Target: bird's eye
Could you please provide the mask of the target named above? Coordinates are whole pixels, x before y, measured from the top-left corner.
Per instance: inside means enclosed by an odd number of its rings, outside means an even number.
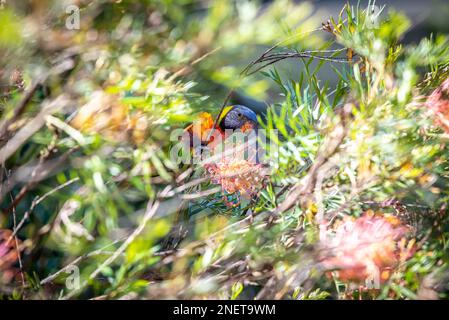
[[[242,118],[242,113],[238,112],[237,115],[239,118]]]

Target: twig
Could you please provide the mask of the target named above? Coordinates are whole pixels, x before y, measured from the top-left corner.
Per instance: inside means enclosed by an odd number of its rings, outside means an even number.
[[[14,201],[14,205],[17,205],[19,203],[26,193],[31,188],[38,182],[48,177],[57,169],[67,162],[68,157],[75,151],[79,149],[79,147],[74,147],[66,152],[56,159],[52,159],[41,163],[36,164],[32,169],[30,174],[27,173],[30,169],[25,165],[16,170],[12,176],[9,186],[4,184],[1,187],[0,200],[21,180],[20,176],[26,175],[32,178],[27,183],[21,190],[19,194],[15,197]],[[6,213],[9,212],[12,207],[10,206],[2,211]],[[33,173],[37,173],[34,176]]]
[[[209,141],[217,125],[223,111],[231,97],[234,91],[235,90],[231,89],[225,99],[223,103],[219,112],[216,117],[213,125],[207,136],[206,141]]]
[[[198,198],[204,197],[221,191],[221,187],[214,187],[214,188],[202,191],[196,193],[188,194],[184,194],[179,197],[184,200],[192,200]]]
[[[280,41],[271,47],[266,50],[260,57],[250,63],[242,70],[240,74],[243,75],[247,75],[247,71],[250,69],[262,59],[266,57],[268,53],[272,52],[273,50],[277,48],[281,45],[292,39],[297,37],[298,38],[311,33],[318,31],[323,30],[323,26],[315,29],[306,31],[302,33],[288,37],[284,40]]]
[[[86,281],[77,289],[64,296],[63,299],[69,299],[79,292],[83,288],[89,283],[87,282],[97,278],[98,274],[102,272],[105,267],[108,266],[117,259],[140,234],[144,229],[149,221],[154,215],[158,209],[160,205],[159,201],[155,201],[149,200],[147,206],[142,222],[139,225],[120,247],[93,272],[92,272],[87,281]]]
[[[12,234],[6,243],[6,247],[8,246],[11,239],[14,239],[15,245],[16,250],[19,264],[22,287],[25,288],[26,284],[25,285],[25,280],[23,272],[23,265],[18,240],[14,233]],[[17,221],[16,220],[16,210],[15,205],[12,210],[13,210],[13,228],[16,228]],[[9,182],[9,175],[7,171],[6,176],[6,177]],[[12,193],[10,193],[11,202],[13,199]]]
[[[44,285],[48,283],[53,281],[55,279],[61,274],[65,272],[71,268],[71,267],[76,265],[81,261],[90,257],[98,255],[109,254],[111,255],[115,253],[114,252],[108,251],[104,251],[104,249],[117,243],[119,241],[116,241],[112,243],[105,246],[104,247],[94,251],[81,256],[80,256],[61,269],[54,273],[48,276],[44,279],[40,281],[40,285]]]
[[[50,71],[45,73],[38,77],[36,81],[32,85],[25,93],[24,97],[22,99],[14,110],[14,112],[11,118],[4,120],[0,125],[0,141],[4,139],[4,136],[7,132],[9,127],[13,122],[17,120],[20,115],[24,112],[27,105],[29,104],[35,93],[39,88],[39,87],[43,85],[50,75],[55,75],[60,74],[74,67],[74,62],[72,59],[68,59],[53,67]]]
[[[44,83],[47,78],[49,74],[47,73],[40,76],[26,92],[24,96],[15,109],[13,114],[11,118],[3,121],[0,127],[0,140],[4,139],[4,136],[7,131],[10,124],[12,123],[24,112],[25,108],[31,100],[34,94],[40,86]]]
[[[67,95],[62,94],[52,101],[44,105],[42,109],[33,119],[29,121],[27,125],[21,128],[0,150],[0,163],[4,163],[10,156],[16,152],[19,147],[23,145],[27,140],[45,124],[47,115],[49,115],[55,112],[67,104],[69,100]]]
[[[254,70],[250,72],[251,68],[250,68],[245,71],[245,76],[249,76],[256,73],[266,67],[280,61],[291,58],[311,58],[315,59],[328,61],[333,62],[348,63],[352,61],[346,58],[337,58],[330,56],[324,56],[316,55],[308,53],[309,51],[305,51],[297,53],[296,52],[286,53],[273,54],[265,57],[254,64],[251,67],[257,64],[262,64]],[[335,52],[346,50],[345,48],[343,49],[337,49]]]
[[[8,244],[12,238],[16,236],[18,232],[29,217],[34,208],[49,196],[67,186],[79,180],[78,176],[62,184],[46,193],[42,196],[41,197],[37,197],[33,200],[31,205],[30,207],[25,213],[18,225],[14,228],[13,232],[10,237],[6,243]]]
[[[285,199],[273,212],[277,214],[286,211],[295,205],[295,204],[301,196],[304,205],[309,200],[308,197],[315,188],[316,181],[320,169],[337,151],[344,139],[347,131],[346,122],[346,118],[352,109],[352,104],[349,103],[343,107],[340,123],[333,131],[333,135],[322,145],[321,150],[309,171],[308,174],[291,188]]]
[[[183,74],[185,70],[187,70],[188,67],[193,66],[206,58],[211,55],[222,49],[222,47],[218,47],[204,54],[198,58],[197,58],[190,63],[190,65],[182,67],[182,68],[177,71],[171,76],[168,79],[168,81],[172,81],[178,77],[179,76]]]

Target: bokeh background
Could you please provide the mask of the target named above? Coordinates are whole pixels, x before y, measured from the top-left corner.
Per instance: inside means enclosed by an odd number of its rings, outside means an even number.
[[[75,0],[1,0],[0,19],[0,297],[7,299],[345,299],[435,299],[448,297],[449,253],[447,142],[449,109],[447,100],[449,8],[447,1],[376,1],[377,7],[386,6],[378,17],[372,2],[341,1],[101,0],[97,1]],[[231,163],[231,177],[226,163],[210,168],[177,163],[169,156],[174,143],[169,134],[198,120],[204,111],[215,117],[232,88],[230,103],[244,104],[265,115],[258,125],[279,130],[282,137],[275,141],[279,148],[267,176],[261,164]],[[275,53],[309,51],[326,56],[283,60],[252,75],[241,74],[245,67],[273,45]],[[371,290],[360,289],[374,270],[380,278]],[[67,23],[79,15],[79,28],[71,29]],[[376,19],[377,28],[365,27],[370,18]],[[256,195],[244,196],[247,190],[257,189]],[[332,233],[331,241],[321,236]]]

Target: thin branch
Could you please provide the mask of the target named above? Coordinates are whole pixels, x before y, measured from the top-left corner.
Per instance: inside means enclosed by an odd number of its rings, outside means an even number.
[[[42,109],[34,118],[29,121],[27,125],[21,128],[0,150],[0,163],[3,163],[23,145],[30,137],[44,126],[47,116],[55,112],[60,109],[64,106],[69,102],[68,95],[62,94],[55,99],[45,104]]]
[[[18,225],[14,228],[13,232],[10,237],[6,243],[8,244],[12,238],[16,236],[18,232],[29,217],[34,208],[49,196],[56,192],[73,183],[79,180],[78,176],[62,184],[46,193],[42,196],[41,197],[37,197],[33,200],[31,205],[30,207],[25,213]]]
[[[337,152],[345,137],[347,132],[346,119],[353,107],[353,106],[350,102],[343,107],[340,122],[333,131],[333,132],[329,139],[323,143],[314,163],[309,170],[308,174],[291,188],[285,199],[273,212],[277,214],[287,211],[291,208],[301,199],[303,204],[306,204],[308,197],[315,188],[316,183],[320,168]]]
[[[56,279],[60,274],[64,273],[72,267],[76,265],[83,260],[93,256],[107,254],[111,255],[115,253],[114,252],[108,251],[104,251],[104,249],[113,245],[119,242],[121,240],[118,240],[105,246],[104,247],[89,253],[83,255],[78,257],[67,265],[61,269],[54,273],[48,276],[44,279],[40,281],[40,285],[44,285]]]
[[[234,91],[235,90],[231,89],[225,99],[218,114],[215,119],[213,126],[209,132],[207,136],[206,141],[209,141],[217,125],[223,111],[231,97]]]
[[[16,121],[25,110],[26,106],[29,104],[35,93],[46,81],[51,75],[57,75],[74,68],[74,62],[72,59],[68,59],[53,67],[50,71],[40,75],[26,92],[24,96],[15,109],[13,114],[10,118],[3,121],[0,125],[0,141],[4,139],[9,127],[14,121]]]
[[[25,288],[25,280],[23,272],[23,266],[19,244],[16,234],[12,234],[6,243],[6,247],[10,244],[10,240],[14,239],[15,248],[16,250],[19,264],[20,272],[22,287]],[[16,214],[16,210],[15,205],[12,210],[13,210],[13,228],[16,228],[17,223]],[[9,175],[7,171],[6,175],[8,182],[9,180]],[[10,195],[11,201],[13,200],[13,196],[11,192]]]
[[[69,299],[79,292],[83,288],[88,284],[88,282],[96,278],[103,270],[106,267],[116,260],[141,233],[145,228],[147,224],[151,219],[154,215],[158,209],[160,205],[160,201],[155,201],[149,200],[147,206],[142,222],[139,225],[117,250],[96,269],[92,272],[87,281],[84,282],[78,289],[74,290],[62,298],[65,299]]]

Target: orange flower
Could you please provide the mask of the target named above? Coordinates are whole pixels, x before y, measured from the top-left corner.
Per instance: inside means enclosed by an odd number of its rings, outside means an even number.
[[[435,117],[435,123],[443,129],[447,133],[449,133],[449,79],[446,79],[438,88],[434,90],[428,98],[425,104],[433,113]]]
[[[401,253],[401,248],[404,248],[403,242],[408,230],[396,217],[390,216],[375,216],[366,214],[354,220],[348,218],[330,230],[326,230],[325,235],[321,237],[320,241],[322,265],[326,270],[336,270],[337,275],[341,280],[346,281],[360,282],[365,281],[369,278],[373,279],[377,279],[381,282],[387,280],[390,275],[390,271],[396,267],[402,258],[406,258]],[[407,258],[411,255],[409,250]]]

